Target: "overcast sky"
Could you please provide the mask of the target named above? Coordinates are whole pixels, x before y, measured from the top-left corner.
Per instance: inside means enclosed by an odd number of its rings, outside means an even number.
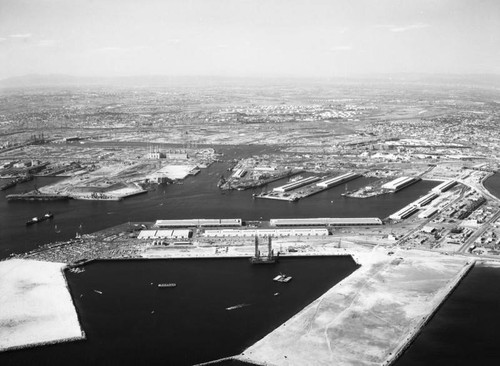
[[[81,76],[168,75],[279,76],[343,76],[377,73],[500,73],[500,0],[198,0],[0,0],[0,78],[30,74],[60,73]]]

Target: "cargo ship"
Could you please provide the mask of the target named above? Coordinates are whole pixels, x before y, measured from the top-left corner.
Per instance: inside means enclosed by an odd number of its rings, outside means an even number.
[[[33,180],[33,176],[31,175],[24,175],[26,176],[21,176],[6,183],[0,186],[0,191],[7,190],[7,189],[15,186],[18,184],[30,181],[31,180]]]
[[[159,286],[157,287],[162,288],[171,288],[176,287],[176,283],[161,283],[157,285]]]

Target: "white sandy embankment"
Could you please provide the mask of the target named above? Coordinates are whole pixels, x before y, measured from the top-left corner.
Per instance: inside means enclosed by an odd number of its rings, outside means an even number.
[[[0,262],[0,351],[46,344],[62,342],[86,338],[80,326],[77,315],[63,272],[65,264],[15,259]]]
[[[470,265],[465,258],[438,255],[421,251],[408,251],[398,250],[392,255],[388,255],[388,250],[380,248],[369,252],[355,253],[361,267],[295,316],[235,358],[261,365],[379,365],[388,364],[418,332],[420,328],[446,297],[467,271]]]

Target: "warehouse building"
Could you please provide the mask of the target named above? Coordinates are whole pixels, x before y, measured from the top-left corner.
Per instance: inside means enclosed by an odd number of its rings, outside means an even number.
[[[185,230],[141,230],[138,236],[138,239],[189,239],[192,235],[192,230],[183,229]]]
[[[454,180],[451,180],[443,182],[442,183],[432,189],[432,192],[434,192],[438,194],[442,193],[448,190],[457,184],[458,183]]]
[[[320,180],[320,178],[315,176],[311,176],[297,181],[288,183],[282,186],[277,187],[273,189],[273,191],[282,193],[313,183],[319,180]]]
[[[417,205],[412,204],[412,205],[405,206],[405,207],[393,214],[389,216],[390,219],[397,220],[402,220],[410,216],[415,213],[418,209]]]
[[[438,212],[438,208],[436,207],[431,207],[426,210],[422,212],[417,216],[420,218],[429,218],[436,214]]]
[[[420,208],[428,204],[434,200],[439,195],[436,193],[432,192],[420,198],[413,203],[416,205]]]
[[[316,185],[319,187],[325,188],[329,188],[357,178],[361,176],[360,174],[350,172],[339,176],[327,179],[317,183]]]
[[[385,190],[389,191],[390,192],[396,192],[417,182],[421,180],[421,178],[417,177],[401,177],[394,180],[384,184],[381,187]]]
[[[330,234],[326,228],[306,228],[304,229],[247,229],[249,230],[241,229],[223,229],[219,230],[215,229],[208,229],[204,231],[203,236],[206,237],[238,237],[242,238],[259,236],[260,237],[279,237],[302,236],[326,236]]]
[[[246,174],[247,173],[246,170],[242,169],[237,169],[232,176],[234,178],[238,179],[244,177]]]
[[[270,226],[359,226],[378,225],[382,225],[382,221],[378,218],[374,217],[370,217],[366,218],[312,218],[290,219],[270,219]]]
[[[154,226],[160,228],[179,227],[233,227],[242,226],[242,220],[239,218],[235,219],[190,219],[168,220],[157,220]]]

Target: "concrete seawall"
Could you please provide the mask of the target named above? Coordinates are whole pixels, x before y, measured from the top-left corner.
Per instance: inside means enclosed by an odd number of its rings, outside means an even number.
[[[442,295],[441,299],[436,299],[434,306],[431,312],[426,316],[411,330],[406,339],[404,339],[393,353],[386,359],[382,365],[393,365],[397,360],[406,350],[410,346],[420,333],[424,327],[432,318],[469,272],[471,271],[475,264],[475,261],[471,261],[465,265],[463,269],[450,281],[448,286],[442,289]]]

